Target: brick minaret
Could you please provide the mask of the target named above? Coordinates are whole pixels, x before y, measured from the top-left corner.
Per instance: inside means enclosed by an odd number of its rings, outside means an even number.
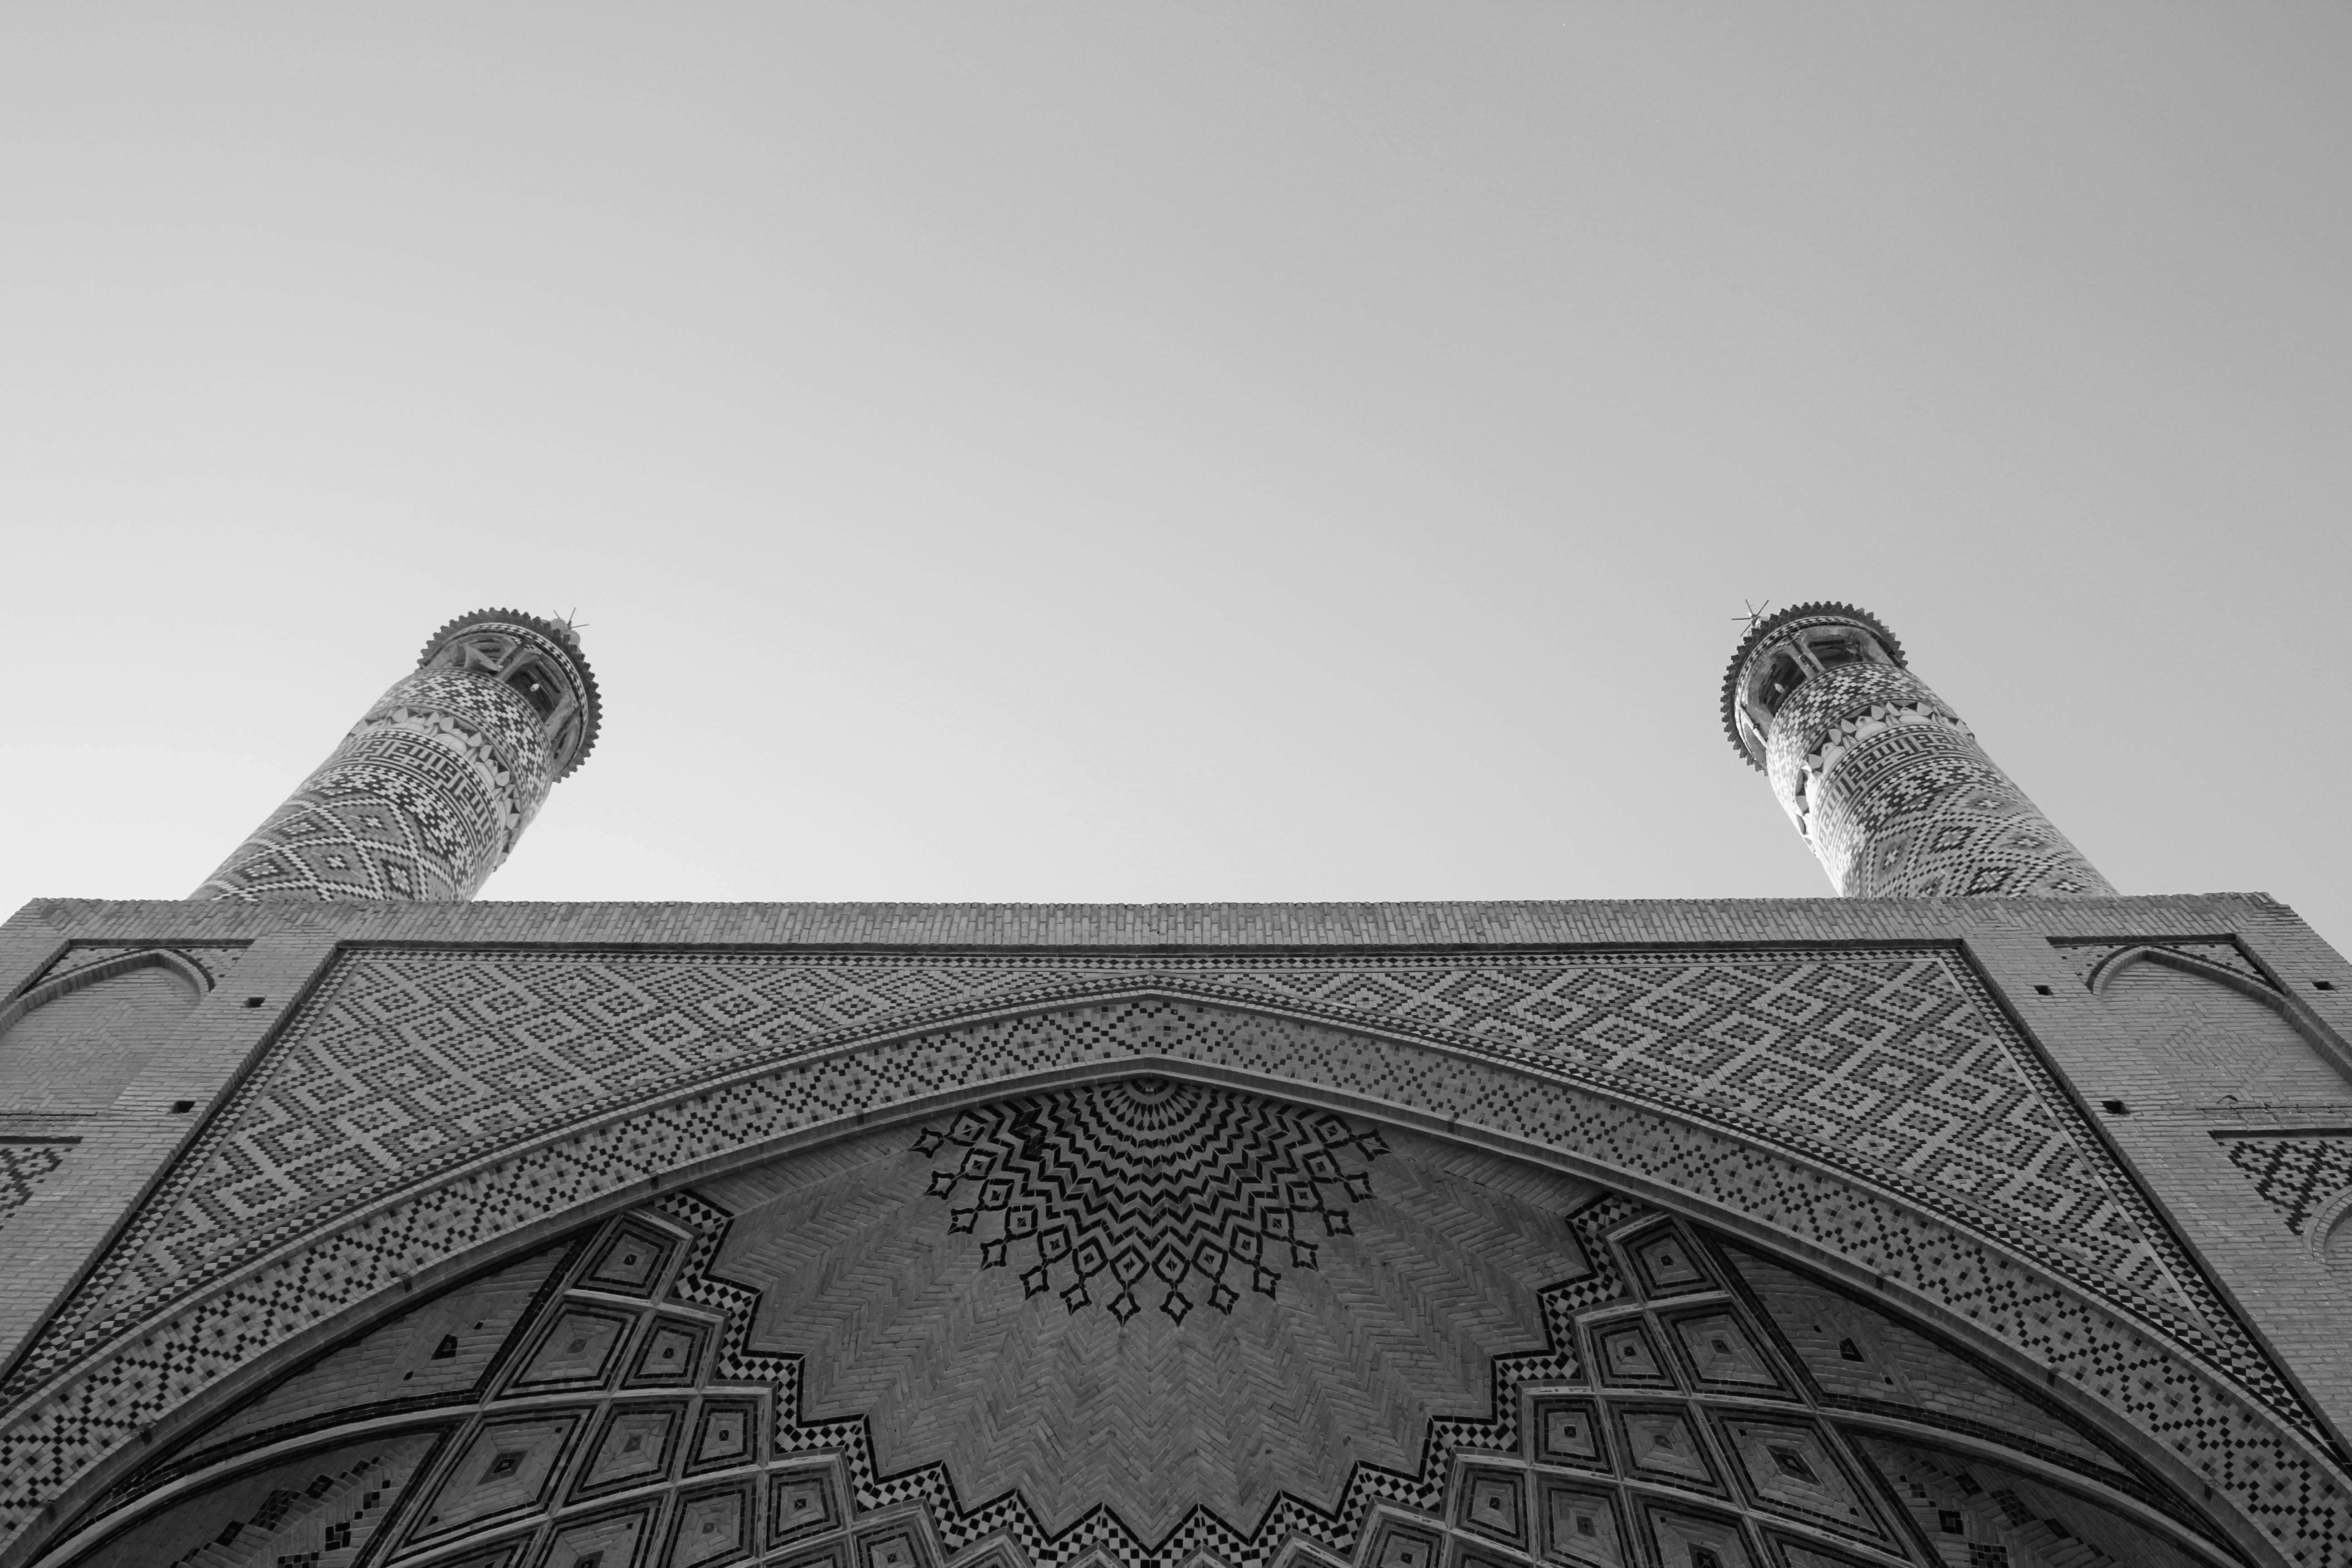
[[[1818,603],[1788,608],[1755,624],[1730,663],[1721,696],[1725,727],[1745,759],[1767,773],[1772,787],[1842,897],[2109,897],[2116,891],[1985,753],[1966,723],[1908,669],[1899,641],[1875,616],[1848,605]]]
[[[508,855],[554,783],[580,764],[594,742],[601,713],[597,689],[571,625],[507,610],[483,610],[449,622],[427,644],[414,672],[395,683],[368,711],[322,765],[191,897],[197,900],[469,900]]]

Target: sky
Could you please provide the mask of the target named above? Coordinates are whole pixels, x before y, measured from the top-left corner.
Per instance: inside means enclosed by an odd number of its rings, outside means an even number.
[[[602,741],[485,890],[512,900],[1160,901],[1822,896],[1827,881],[1717,721],[1717,689],[1748,601],[1849,600],[1875,611],[2020,784],[2125,891],[2269,890],[2352,945],[2343,679],[2352,458],[2352,10],[2340,5],[1292,3],[229,4],[11,5],[0,23],[0,637],[16,721],[0,731],[0,910],[37,896],[183,898],[286,795],[449,617],[485,605],[577,616],[606,701]]]

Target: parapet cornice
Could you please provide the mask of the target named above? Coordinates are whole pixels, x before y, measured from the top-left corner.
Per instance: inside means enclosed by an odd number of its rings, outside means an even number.
[[[486,608],[456,617],[437,629],[420,652],[416,665],[422,668],[454,638],[477,628],[501,631],[524,637],[570,677],[579,698],[582,720],[581,739],[557,778],[568,776],[584,762],[596,742],[601,728],[601,692],[583,650],[579,635],[567,620],[550,620],[509,608]]]
[[[2224,892],[2095,899],[1866,899],[1412,901],[1305,903],[690,903],[687,902],[190,903],[174,900],[34,900],[0,929],[0,936],[47,931],[78,941],[235,942],[299,933],[349,942],[772,948],[1266,951],[1368,948],[1446,949],[1948,942],[2032,932],[2053,937],[2191,936],[2302,923],[2290,909],[2265,893]]]

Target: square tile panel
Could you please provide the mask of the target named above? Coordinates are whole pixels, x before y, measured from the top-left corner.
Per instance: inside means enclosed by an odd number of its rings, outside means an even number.
[[[620,1404],[608,1407],[588,1447],[588,1456],[567,1500],[575,1503],[664,1479],[671,1472],[687,1419],[688,1403],[682,1399]]]
[[[1664,1336],[1694,1385],[1703,1390],[1797,1398],[1759,1342],[1731,1310],[1725,1309],[1669,1314],[1664,1321]]]
[[[1620,1405],[1611,1408],[1627,1474],[1647,1481],[1698,1490],[1723,1498],[1728,1495],[1694,1416],[1685,1406],[1674,1405]]]
[[[1643,1527],[1656,1562],[1673,1568],[1763,1568],[1738,1520],[1667,1503],[1651,1502],[1643,1505]]]
[[[769,1477],[768,1543],[771,1549],[838,1528],[845,1520],[839,1480],[832,1466],[824,1466],[774,1472]]]
[[[510,1394],[594,1389],[609,1384],[637,1321],[635,1314],[618,1309],[566,1302],[538,1337],[507,1386]]]
[[[1531,1402],[1529,1426],[1534,1458],[1539,1461],[1604,1471],[1611,1470],[1600,1407],[1592,1399],[1540,1395]]]
[[[933,1557],[919,1530],[912,1521],[903,1519],[893,1523],[879,1526],[860,1534],[856,1541],[856,1568],[932,1568]]]
[[[748,1463],[761,1454],[761,1401],[749,1396],[706,1397],[696,1415],[693,1433],[688,1447],[685,1471],[688,1476]]]
[[[459,1442],[454,1458],[443,1468],[425,1500],[412,1509],[402,1553],[545,1508],[568,1459],[572,1443],[589,1416],[583,1409],[537,1411],[487,1420]]]
[[[758,1487],[751,1478],[690,1491],[681,1497],[673,1513],[662,1568],[715,1568],[749,1560],[756,1551]]]
[[[846,1537],[820,1545],[809,1547],[798,1552],[771,1557],[762,1564],[762,1568],[852,1568],[852,1547]]]
[[[1715,1283],[1702,1261],[1700,1253],[1676,1227],[1669,1225],[1641,1233],[1623,1244],[1645,1295],[1654,1299],[1713,1289]]]
[[[531,1568],[650,1568],[660,1500],[656,1499],[563,1520],[555,1526]]]
[[[1898,1550],[1894,1534],[1827,1434],[1812,1421],[1714,1411],[1712,1417],[1745,1495],[1759,1511],[1771,1512],[1871,1542],[1886,1550]]]
[[[624,1221],[603,1241],[579,1282],[585,1289],[647,1298],[656,1293],[676,1246],[676,1240],[649,1226]]]
[[[1613,1488],[1575,1482],[1546,1476],[1535,1480],[1538,1551],[1548,1561],[1573,1564],[1578,1568],[1635,1568],[1638,1562],[1627,1533],[1621,1498]]]
[[[689,1385],[699,1381],[704,1352],[711,1336],[709,1325],[677,1318],[659,1317],[645,1337],[624,1385],[629,1387]]]
[[[1524,1516],[1525,1476],[1519,1471],[1465,1463],[1456,1473],[1455,1524],[1523,1550],[1528,1540]]]
[[[1592,1333],[1593,1365],[1602,1382],[1612,1386],[1641,1388],[1675,1388],[1675,1382],[1657,1347],[1647,1323],[1637,1318],[1596,1326]]]
[[[1384,1516],[1374,1527],[1361,1560],[1366,1568],[1439,1568],[1444,1541],[1437,1530]]]

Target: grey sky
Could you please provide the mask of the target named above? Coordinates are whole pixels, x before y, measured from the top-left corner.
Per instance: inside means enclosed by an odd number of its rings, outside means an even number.
[[[857,4],[11,6],[0,29],[0,501],[9,594],[0,630],[16,710],[0,772],[0,908],[36,895],[183,896],[293,786],[446,617],[487,604],[579,616],[608,701],[604,742],[488,889],[498,898],[1040,900],[1819,896],[1827,884],[1714,716],[1742,597],[1847,598],[1877,611],[2029,793],[2127,891],[2267,889],[2352,942],[2341,684],[2352,468],[2352,13],[2342,6]]]

